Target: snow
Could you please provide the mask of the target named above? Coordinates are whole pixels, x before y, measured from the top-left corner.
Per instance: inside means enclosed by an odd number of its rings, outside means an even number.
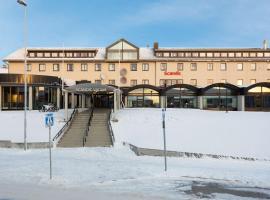
[[[20,143],[24,141],[24,111],[2,111],[0,114],[0,127],[1,125],[0,134],[0,140],[9,140],[15,143],[16,142]],[[40,112],[36,110],[34,111],[27,111],[27,142],[48,142],[48,128],[45,127],[44,122],[45,112]],[[64,109],[54,113],[55,123],[51,130],[52,138],[54,137],[63,126],[66,123],[64,122],[65,114]],[[73,110],[68,110],[69,117]]]
[[[4,67],[0,67],[0,74],[4,74],[8,73],[8,68]]]
[[[260,159],[270,159],[270,155],[269,140],[270,142],[269,126],[270,112],[230,112],[226,113],[222,111],[211,111],[192,109],[167,109],[166,114],[166,126],[167,148],[169,150],[188,152],[234,156],[259,158]],[[120,122],[112,122],[112,125],[116,140],[116,144],[120,144],[126,142],[139,147],[155,149],[163,149],[162,114],[161,109],[151,108],[127,108],[117,112],[115,116]]]
[[[49,181],[49,154],[48,150],[30,150],[26,151],[15,149],[0,149],[0,198],[13,199],[26,199],[30,200],[35,199],[71,199],[76,196],[80,199],[86,199],[91,197],[94,199],[106,199],[110,198],[115,199],[126,197],[128,199],[197,199],[183,192],[183,190],[190,190],[192,185],[196,182],[201,184],[208,183],[214,183],[225,184],[235,187],[243,188],[242,187],[258,189],[258,187],[270,188],[270,162],[262,161],[247,161],[224,159],[168,158],[168,170],[165,174],[163,170],[163,157],[135,156],[131,151],[124,147],[120,148],[93,148],[53,149],[52,154],[53,179]],[[223,198],[224,199],[239,199],[237,198]]]

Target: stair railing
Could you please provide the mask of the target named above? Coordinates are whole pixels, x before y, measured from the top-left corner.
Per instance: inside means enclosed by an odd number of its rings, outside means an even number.
[[[78,111],[75,107],[69,119],[65,124],[58,132],[54,137],[52,141],[54,142],[60,139],[69,127],[74,118]]]
[[[112,110],[110,110],[108,120],[108,126],[111,139],[112,143],[112,146],[114,146],[115,139],[113,131],[111,124],[111,116]]]
[[[90,129],[91,121],[93,117],[93,112],[94,108],[92,106],[90,109],[90,116],[88,120],[87,126],[84,134],[83,141],[83,148],[85,146],[88,135]]]

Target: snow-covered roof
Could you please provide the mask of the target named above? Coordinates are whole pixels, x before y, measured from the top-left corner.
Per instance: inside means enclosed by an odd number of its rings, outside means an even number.
[[[8,73],[8,68],[4,67],[0,67],[0,74],[7,73]]]

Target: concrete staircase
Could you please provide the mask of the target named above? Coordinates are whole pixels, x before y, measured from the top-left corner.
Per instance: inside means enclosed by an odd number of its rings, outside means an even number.
[[[93,113],[93,117],[91,123],[91,124],[86,141],[85,147],[108,147],[112,146],[112,141],[109,130],[108,123],[110,110],[108,109],[102,109],[95,108]]]
[[[90,115],[90,114],[89,110],[82,112],[77,114],[75,117],[68,130],[61,139],[57,146],[58,147],[67,147],[65,148],[74,147],[83,147],[83,139]]]

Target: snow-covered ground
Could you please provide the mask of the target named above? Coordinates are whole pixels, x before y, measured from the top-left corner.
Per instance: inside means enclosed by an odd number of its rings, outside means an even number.
[[[0,199],[40,200],[51,199],[64,200],[75,199],[188,199],[201,199],[200,193],[194,194],[196,187],[211,184],[217,184],[237,190],[262,191],[270,195],[270,162],[262,161],[247,161],[224,159],[168,158],[168,173],[163,172],[163,157],[136,156],[128,149],[124,147],[118,148],[114,148],[84,148],[62,149],[53,149],[52,155],[53,161],[53,180],[49,181],[49,165],[48,150],[30,150],[26,151],[15,149],[0,149]],[[213,190],[213,195],[210,191],[210,196],[215,199],[243,199],[234,195],[232,196],[217,190]]]
[[[270,112],[231,112],[227,113],[218,111],[213,111],[185,109],[167,109],[166,114],[166,125],[167,147],[168,150],[224,155],[235,156],[252,157],[266,159],[270,159],[270,150],[269,146],[270,136],[270,131],[269,127],[270,121]],[[163,149],[162,114],[161,109],[144,108],[134,109],[135,108],[121,110],[115,115],[119,122],[112,122],[112,125],[117,143],[127,142],[139,147],[158,149]]]
[[[2,111],[0,114],[0,140],[9,140],[13,142],[24,142],[24,111]],[[45,127],[44,121],[44,117],[46,113],[35,110],[36,111],[27,111],[27,142],[48,142],[48,128]],[[63,126],[65,124],[64,120],[65,114],[64,109],[54,113],[55,123],[51,130],[52,130],[52,137],[54,137],[57,133]],[[69,116],[72,112],[72,110],[69,110]]]

